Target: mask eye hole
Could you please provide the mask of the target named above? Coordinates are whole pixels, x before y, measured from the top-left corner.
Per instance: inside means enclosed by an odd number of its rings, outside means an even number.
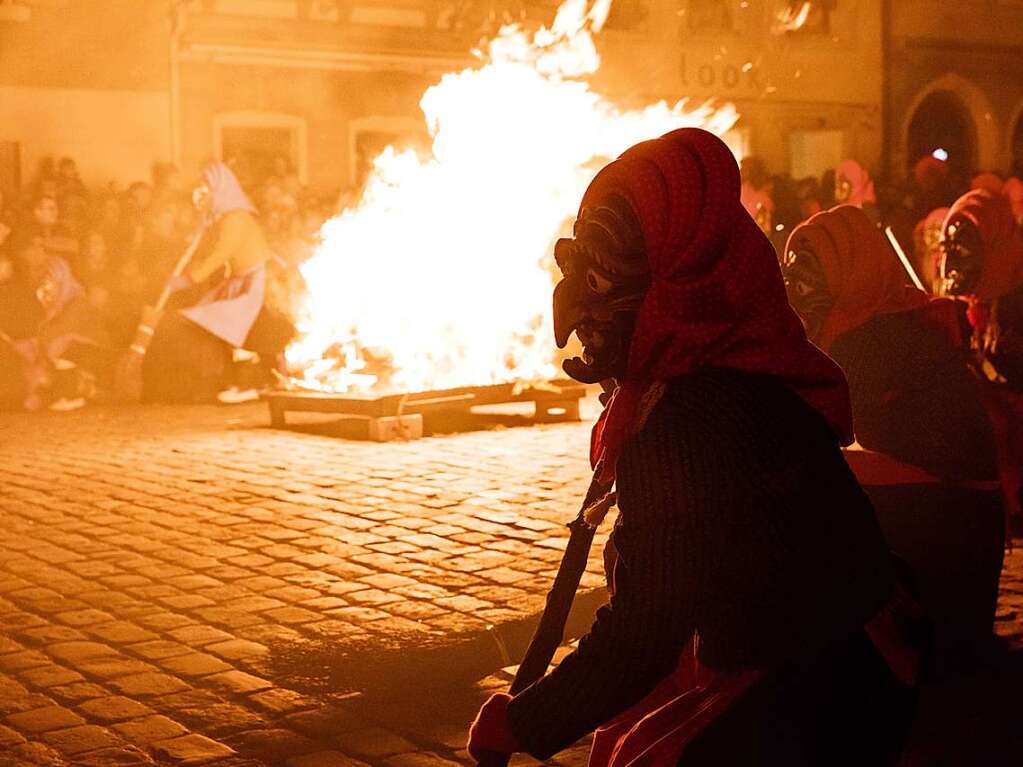
[[[608,294],[613,286],[611,282],[592,268],[588,268],[585,277],[588,288],[594,293],[600,295]]]

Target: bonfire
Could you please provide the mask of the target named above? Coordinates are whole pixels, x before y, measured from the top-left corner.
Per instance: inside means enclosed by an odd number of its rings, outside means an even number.
[[[376,159],[359,201],[323,226],[319,247],[301,269],[309,289],[299,309],[299,336],[286,353],[296,387],[326,392],[382,394],[551,379],[558,373],[551,323],[552,245],[569,231],[582,193],[598,169],[633,144],[683,126],[699,126],[723,135],[738,118],[731,105],[656,102],[640,110],[622,109],[593,90],[587,80],[601,65],[594,38],[607,19],[611,0],[566,0],[550,26],[530,32],[520,26],[506,26],[479,53],[480,65],[445,75],[424,93],[420,104],[433,149],[427,157],[386,148]]]

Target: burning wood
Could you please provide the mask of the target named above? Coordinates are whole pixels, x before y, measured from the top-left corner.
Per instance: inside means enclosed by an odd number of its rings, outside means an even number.
[[[360,202],[323,226],[321,246],[302,270],[309,289],[299,316],[300,339],[287,351],[290,370],[301,386],[325,392],[403,392],[551,379],[556,373],[551,323],[551,249],[600,163],[635,143],[683,126],[701,126],[721,134],[738,119],[733,108],[660,102],[638,111],[624,111],[592,91],[582,77],[596,71],[600,64],[593,38],[608,15],[610,0],[566,0],[551,26],[529,35],[520,26],[506,26],[488,46],[480,67],[446,75],[420,101],[433,142],[431,157],[385,150],[376,160]]]
[[[441,413],[466,413],[477,407],[510,403],[533,403],[535,420],[541,422],[580,420],[579,400],[586,395],[586,386],[565,380],[528,385],[512,383],[378,396],[357,393],[345,394],[310,391],[277,391],[264,396],[269,405],[272,426],[279,428],[286,426],[286,412],[309,412],[329,414],[368,421],[368,438],[377,441],[419,438],[423,433],[423,416]]]

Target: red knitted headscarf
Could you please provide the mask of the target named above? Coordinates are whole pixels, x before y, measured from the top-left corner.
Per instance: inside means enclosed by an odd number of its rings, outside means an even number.
[[[861,207],[865,204],[876,203],[876,195],[874,183],[866,169],[856,161],[851,159],[845,159],[837,166],[836,173],[846,178],[850,184],[850,195],[845,204]]]
[[[907,285],[907,274],[886,239],[859,207],[843,205],[815,215],[792,231],[785,250],[811,250],[818,258],[834,303],[822,326],[816,342],[822,349],[829,350],[836,339],[845,333],[862,325],[878,314],[889,314],[924,307],[929,299],[925,293]]]
[[[614,478],[615,464],[628,438],[639,427],[644,396],[655,384],[700,369],[718,367],[772,375],[782,380],[827,419],[844,445],[852,442],[852,421],[847,385],[840,367],[807,340],[801,321],[788,303],[780,268],[772,246],[740,203],[739,167],[727,146],[711,133],[689,127],[634,146],[600,172],[585,193],[581,207],[588,207],[610,194],[621,194],[630,202],[641,225],[652,281],[638,313],[624,378],[594,428],[591,450],[593,465],[602,464],[601,480]]]
[[[1010,201],[1006,197],[983,190],[972,190],[958,199],[950,209],[944,224],[945,230],[952,223],[958,220],[968,221],[977,227],[985,252],[981,273],[973,294],[982,301],[994,300],[1023,285],[1023,234],[1012,212]]]

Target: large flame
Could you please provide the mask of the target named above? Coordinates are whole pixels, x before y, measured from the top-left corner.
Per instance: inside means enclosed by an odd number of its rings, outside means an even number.
[[[683,126],[700,126],[720,134],[730,129],[738,118],[733,108],[657,103],[638,111],[621,110],[594,92],[579,77],[596,71],[600,62],[592,37],[607,17],[611,0],[566,0],[551,26],[529,36],[519,27],[505,27],[489,45],[482,66],[446,75],[420,101],[433,142],[431,158],[387,149],[376,159],[360,203],[324,225],[320,247],[302,269],[309,290],[299,316],[300,337],[286,352],[291,371],[301,386],[339,392],[413,391],[549,378],[556,374],[551,323],[551,246],[574,215],[583,191],[601,165],[635,143]]]

